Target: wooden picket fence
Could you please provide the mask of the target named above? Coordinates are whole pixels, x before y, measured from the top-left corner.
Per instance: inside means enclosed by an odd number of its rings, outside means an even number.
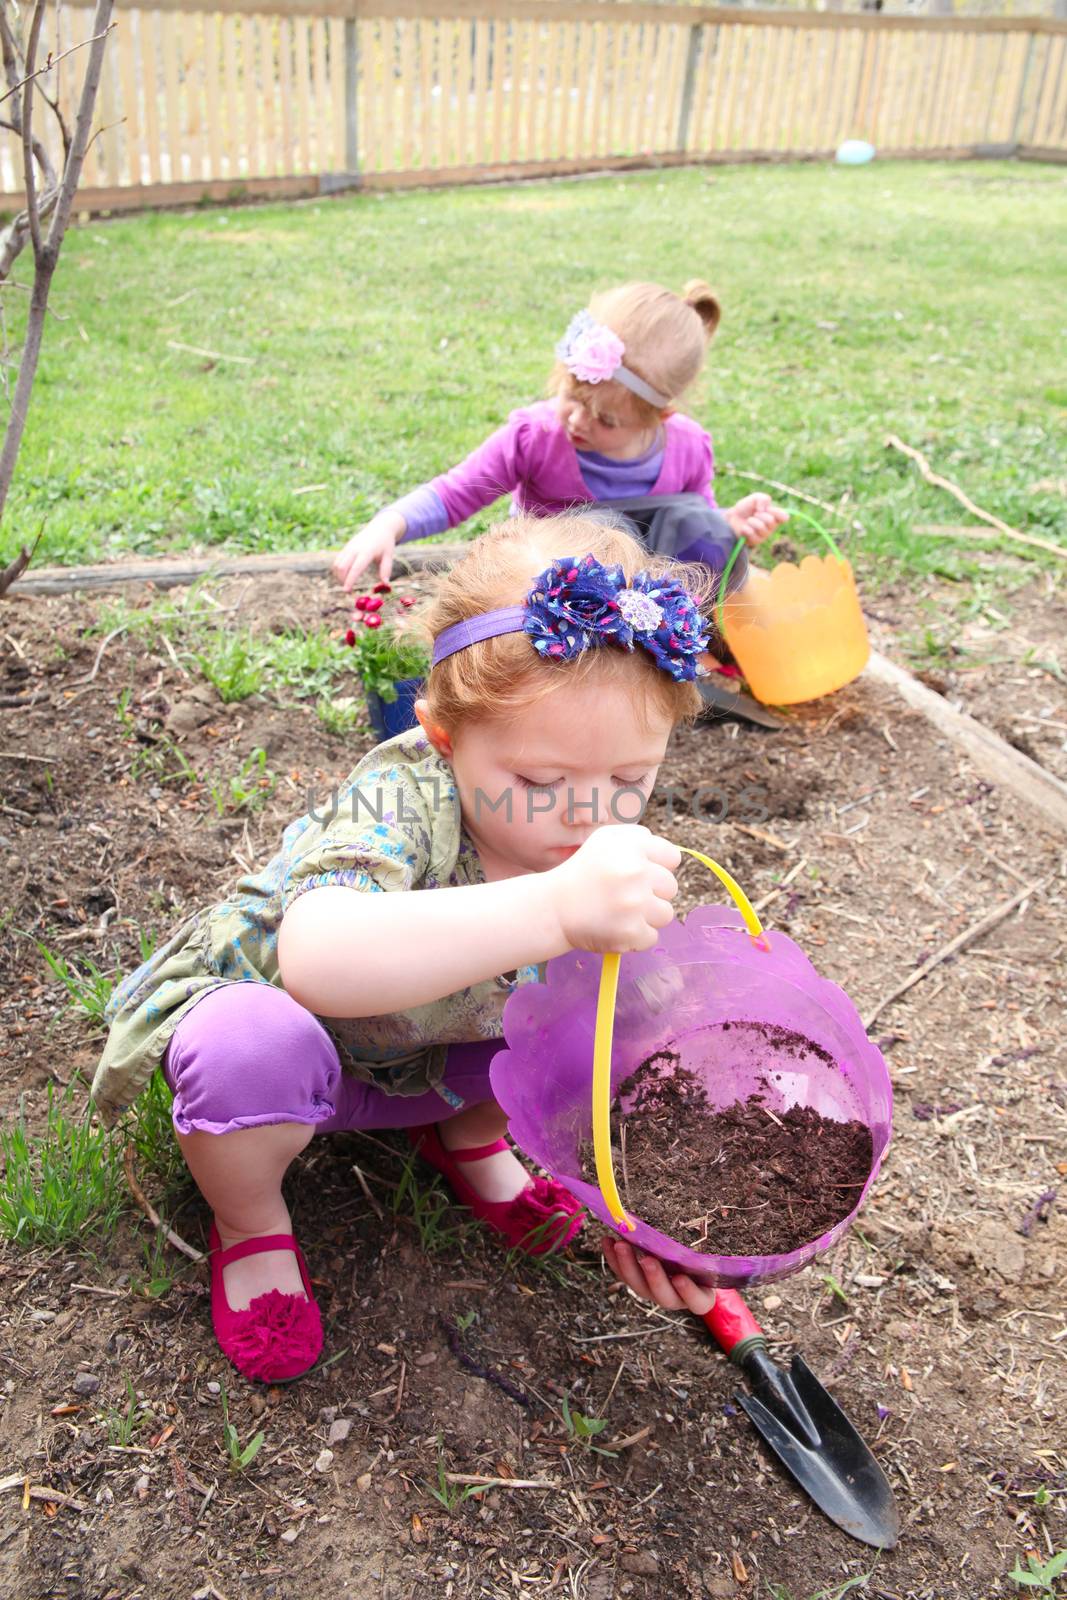
[[[99,131],[86,161],[79,203],[90,210],[255,196],[314,194],[350,186],[384,187],[618,166],[826,156],[846,137],[867,139],[886,155],[910,156],[1026,153],[1067,157],[1067,23],[1046,18],[918,17],[883,14],[721,9],[688,5],[558,0],[156,0],[150,7],[119,0],[99,98]],[[74,103],[86,52],[78,51],[52,69],[43,85],[67,109]],[[21,148],[9,132],[0,138],[0,199],[11,207],[21,192]],[[63,49],[88,35],[88,0],[70,0],[60,13]]]

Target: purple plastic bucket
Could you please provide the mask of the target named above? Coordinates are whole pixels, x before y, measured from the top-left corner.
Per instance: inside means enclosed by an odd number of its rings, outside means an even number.
[[[838,986],[820,977],[798,946],[784,934],[766,931],[757,945],[733,908],[703,906],[667,928],[655,950],[622,956],[611,1071],[613,1094],[648,1056],[668,1048],[704,1082],[710,1104],[718,1110],[759,1090],[771,1111],[802,1104],[836,1120],[860,1119],[871,1129],[872,1169],[852,1211],[829,1232],[782,1256],[737,1257],[697,1252],[635,1218],[632,1232],[613,1222],[599,1189],[580,1177],[579,1145],[591,1136],[593,1038],[601,957],[577,951],[548,963],[545,983],[522,985],[509,997],[502,1020],[507,1048],[496,1055],[490,1072],[494,1094],[509,1117],[509,1134],[527,1155],[563,1183],[605,1226],[629,1242],[700,1281],[735,1287],[790,1275],[836,1243],[862,1205],[879,1170],[891,1137],[892,1089],[884,1058],[868,1038],[854,1005]],[[811,1048],[786,1039],[761,1038],[737,1023],[768,1024],[800,1036]]]

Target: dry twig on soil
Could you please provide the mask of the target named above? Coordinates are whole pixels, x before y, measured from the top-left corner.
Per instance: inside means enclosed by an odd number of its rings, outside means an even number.
[[[194,1262],[199,1263],[205,1259],[204,1255],[189,1244],[167,1225],[161,1219],[145,1195],[136,1176],[133,1164],[134,1158],[134,1148],[132,1143],[128,1143],[124,1151],[123,1166],[125,1175],[130,1192],[137,1204],[151,1224],[156,1230],[162,1232],[167,1242]]]
[[[1067,560],[1067,548],[1036,536],[1020,532],[977,505],[952,481],[935,473],[921,452],[903,442],[894,433],[886,437],[886,445],[901,452],[916,462],[924,479],[933,485],[944,489],[955,497],[970,513],[999,531],[1006,537],[1016,542],[1037,548]]]
[[[1047,877],[1026,886],[1008,901],[996,908],[939,949],[912,974],[880,1001],[864,1019],[864,1027],[869,1029],[875,1019],[894,1001],[927,976],[938,966],[953,955],[995,927],[1023,902],[1042,889],[1051,880]]]
[[[840,506],[833,505],[785,483],[755,472],[739,469],[732,465],[727,465],[724,470],[727,474],[762,483],[825,511],[839,520],[843,520]],[[861,533],[865,531],[863,524],[858,519],[854,519],[848,524],[853,530]]]

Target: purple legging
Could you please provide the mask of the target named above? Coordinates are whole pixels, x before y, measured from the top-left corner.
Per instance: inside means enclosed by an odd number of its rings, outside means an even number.
[[[503,1044],[498,1039],[450,1046],[444,1081],[447,1098],[435,1089],[416,1096],[390,1095],[343,1072],[335,1046],[321,1023],[280,988],[257,982],[235,982],[210,991],[185,1014],[172,1036],[164,1061],[164,1075],[174,1094],[173,1123],[181,1135],[197,1131],[219,1134],[265,1125],[294,1122],[314,1125],[316,1133],[415,1126],[446,1119],[469,1106],[490,1100],[489,1063]]]

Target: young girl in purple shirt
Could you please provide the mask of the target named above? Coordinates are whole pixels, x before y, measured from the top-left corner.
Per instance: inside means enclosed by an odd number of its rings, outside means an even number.
[[[697,422],[673,409],[700,372],[720,315],[719,302],[705,282],[693,281],[680,296],[649,283],[630,283],[600,294],[572,321],[558,347],[550,399],[520,408],[464,461],[381,511],[346,544],[334,560],[333,572],[348,591],[375,562],[382,581],[389,580],[396,543],[444,532],[510,492],[515,513],[556,516],[583,504],[628,502],[646,497],[700,496],[709,510],[702,523],[698,510],[696,543],[671,552],[721,571],[738,536],[756,546],[788,518],[764,493],[749,494],[728,509],[718,509],[712,488],[714,463],[711,437]]]

